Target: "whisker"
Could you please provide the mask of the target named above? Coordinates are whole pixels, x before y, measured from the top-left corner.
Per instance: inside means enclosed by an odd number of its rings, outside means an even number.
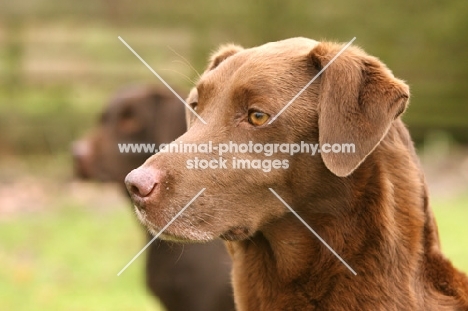
[[[196,82],[187,76],[188,75],[182,74],[182,73],[172,69],[160,69],[163,71],[171,71],[176,73],[182,76],[185,80],[189,82],[194,86],[195,86]]]
[[[182,246],[181,251],[179,256],[175,262],[176,263],[180,260],[183,254],[185,249],[185,245],[183,243]]]
[[[173,49],[169,46],[166,47],[169,49],[183,60],[184,60],[186,65],[187,65],[197,74],[200,79],[201,77],[201,76],[199,72],[193,67],[187,59]]]

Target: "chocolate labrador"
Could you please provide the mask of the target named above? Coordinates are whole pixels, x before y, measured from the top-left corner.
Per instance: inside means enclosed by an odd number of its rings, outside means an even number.
[[[124,143],[142,144],[146,143],[158,145],[164,143],[168,143],[184,133],[186,129],[183,104],[179,102],[175,96],[167,91],[147,86],[134,86],[122,90],[116,94],[102,114],[98,125],[92,133],[80,141],[74,143],[73,148],[75,171],[80,178],[123,183],[126,174],[144,162],[152,154],[144,153],[120,152],[118,145]],[[188,310],[207,311],[234,310],[234,305],[229,273],[230,269],[230,258],[221,242],[209,243],[202,245],[183,245],[157,240],[147,249],[146,268],[146,283],[153,294],[157,295],[168,311],[184,311]],[[152,236],[148,235],[148,241]]]
[[[301,38],[294,38],[247,49],[232,45],[225,46],[213,55],[209,65],[188,98],[189,103],[198,115],[191,114],[189,130],[174,142],[174,149],[153,156],[126,177],[126,183],[136,207],[137,216],[153,232],[157,232],[185,206],[201,189],[206,188],[165,231],[164,239],[199,242],[221,238],[225,240],[233,261],[233,280],[236,305],[238,311],[305,310],[419,310],[423,311],[468,310],[468,280],[465,274],[455,269],[441,251],[436,223],[429,202],[426,183],[409,134],[400,117],[407,107],[409,88],[380,61],[353,45],[331,62],[344,45]],[[357,274],[348,269],[300,220],[297,216],[310,226]],[[197,153],[175,151],[181,143],[203,146]],[[299,92],[324,68],[323,73],[298,96]]]

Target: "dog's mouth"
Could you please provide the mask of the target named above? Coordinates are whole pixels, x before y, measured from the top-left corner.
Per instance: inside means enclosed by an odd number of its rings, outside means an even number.
[[[157,225],[148,219],[147,213],[144,209],[140,209],[135,206],[135,213],[137,217],[143,226],[145,226],[152,235],[155,236],[159,234],[160,239],[169,241],[187,243],[206,242],[214,239],[218,236],[211,231],[198,230],[191,228],[186,230],[182,229],[180,225],[172,224],[168,227]],[[163,228],[166,229],[161,233],[160,233]]]
[[[179,242],[189,242],[206,241],[211,240],[217,236],[209,232],[205,232],[204,234],[197,233],[189,234],[179,234],[166,230],[158,236],[159,238],[170,241]],[[218,237],[226,241],[239,241],[247,239],[253,234],[252,230],[248,227],[244,226],[235,226],[221,234]],[[135,206],[135,212],[142,225],[144,225],[153,236],[159,234],[162,229],[154,224],[148,220],[147,215],[145,210],[140,209]]]
[[[131,199],[133,203],[134,208],[136,212],[146,217],[147,200],[144,198],[133,195],[131,195]]]
[[[141,210],[135,207],[135,211],[140,222],[147,228],[150,233],[154,236],[158,235],[162,229],[155,225],[147,219],[147,215],[145,211],[146,210]],[[177,242],[193,242],[193,241],[184,237],[171,233],[167,232],[167,230],[166,230],[159,235],[159,239]]]
[[[159,237],[161,239],[167,241],[171,241],[179,243],[193,243],[194,241],[190,239],[188,239],[184,237],[172,234],[165,231],[166,232],[161,233]],[[160,231],[161,230],[153,230],[152,228],[148,226],[150,232],[153,236],[157,235]]]

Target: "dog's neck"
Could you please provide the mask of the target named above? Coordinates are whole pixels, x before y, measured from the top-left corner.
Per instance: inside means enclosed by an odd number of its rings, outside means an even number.
[[[391,310],[416,310],[424,307],[417,304],[422,300],[418,295],[420,285],[413,282],[421,278],[424,241],[423,232],[427,217],[424,205],[425,186],[414,157],[391,156],[408,149],[399,149],[395,141],[399,133],[394,129],[386,139],[394,140],[390,145],[384,141],[350,177],[335,183],[340,197],[335,199],[334,205],[342,207],[325,212],[330,205],[330,198],[323,197],[323,207],[319,199],[295,209],[311,227],[357,272],[357,277],[337,258],[291,213],[268,225],[248,240],[237,242],[230,242],[228,246],[234,259],[234,285],[239,310]],[[257,271],[259,275],[244,275],[241,271]],[[330,301],[341,301],[343,306],[329,305]],[[333,299],[333,295],[343,295],[346,299]],[[420,193],[414,193],[415,189],[420,189]],[[404,159],[396,163],[394,159]],[[364,301],[370,305],[363,305]]]

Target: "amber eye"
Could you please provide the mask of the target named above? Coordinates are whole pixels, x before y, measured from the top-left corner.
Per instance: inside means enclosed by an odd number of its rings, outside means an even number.
[[[248,119],[249,123],[255,126],[260,126],[266,123],[270,116],[267,114],[262,112],[256,111],[250,111],[248,117]]]

